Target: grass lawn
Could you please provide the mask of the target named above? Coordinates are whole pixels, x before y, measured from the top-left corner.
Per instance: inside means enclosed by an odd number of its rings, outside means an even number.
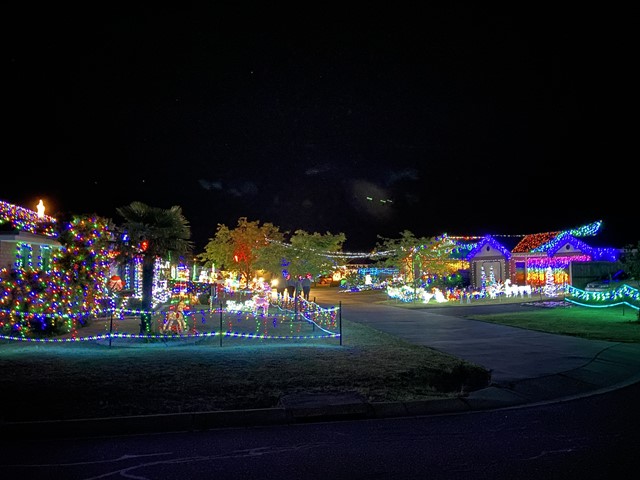
[[[156,343],[140,348],[81,342],[70,344],[37,344],[8,341],[0,342],[0,368],[3,372],[0,382],[0,420],[11,421],[82,418],[275,407],[283,395],[299,392],[357,392],[370,401],[406,401],[459,396],[464,391],[483,387],[489,382],[489,373],[481,367],[429,348],[414,345],[364,325],[343,321],[344,342],[341,347],[337,339],[307,341],[299,343],[276,343],[272,340],[225,339],[223,348],[216,338],[189,345]]]
[[[640,323],[637,319],[637,311],[627,306],[619,306],[604,308],[598,308],[581,306],[560,302],[561,306],[546,308],[540,308],[534,311],[501,314],[483,315],[469,315],[467,318],[513,326],[533,330],[557,334],[575,336],[595,340],[629,343],[640,343]]]
[[[17,421],[83,418],[276,407],[283,395],[301,392],[357,392],[369,401],[404,401],[454,397],[487,385],[490,373],[481,367],[429,348],[410,344],[398,338],[360,324],[343,320],[343,345],[336,339],[285,341],[225,338],[222,348],[217,338],[186,342],[179,340],[146,344],[143,349],[139,343],[106,345],[93,342],[62,344],[41,344],[0,341],[0,390],[0,421]],[[636,311],[629,307],[591,308],[573,305],[505,314],[471,315],[467,318],[558,334],[618,342],[640,343],[640,326]],[[409,304],[388,300],[383,292],[356,292],[368,302],[389,304],[404,308],[424,308],[465,305],[455,302],[448,304]]]
[[[449,302],[439,304],[432,301],[427,304],[421,302],[407,303],[396,300],[387,300],[378,293],[377,299],[379,303],[410,309],[464,307],[474,305],[494,305],[512,303],[518,304],[530,302],[541,307],[532,311],[497,314],[483,314],[465,315],[465,318],[518,327],[526,329],[556,334],[574,336],[588,339],[627,343],[640,343],[640,323],[637,316],[637,310],[628,306],[605,307],[597,304],[590,306],[582,306],[566,302],[561,297],[550,301],[545,301],[542,297],[534,295],[529,299],[524,300],[520,297],[497,299],[483,299],[473,300],[469,303]],[[372,297],[376,294],[371,292]]]

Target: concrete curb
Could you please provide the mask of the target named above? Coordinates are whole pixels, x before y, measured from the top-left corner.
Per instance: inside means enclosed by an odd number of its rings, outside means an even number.
[[[0,432],[3,438],[19,439],[32,438],[58,438],[93,437],[202,431],[221,428],[239,428],[297,424],[318,422],[375,419],[450,414],[525,406],[540,403],[545,403],[600,393],[640,381],[640,376],[636,370],[636,375],[619,384],[606,387],[578,380],[567,375],[558,374],[538,379],[523,380],[510,389],[493,386],[470,393],[465,397],[405,402],[388,402],[342,401],[327,402],[326,395],[316,399],[324,403],[313,403],[311,394],[304,403],[290,406],[260,409],[202,412],[86,419],[58,420],[31,422],[7,422],[0,424]],[[576,376],[584,375],[578,372]]]

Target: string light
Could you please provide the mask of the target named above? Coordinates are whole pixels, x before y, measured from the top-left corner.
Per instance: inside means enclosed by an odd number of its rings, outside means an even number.
[[[11,224],[18,230],[54,238],[58,236],[55,230],[56,219],[44,214],[40,218],[38,213],[28,209],[8,203],[4,201],[0,201],[0,224],[7,223]]]

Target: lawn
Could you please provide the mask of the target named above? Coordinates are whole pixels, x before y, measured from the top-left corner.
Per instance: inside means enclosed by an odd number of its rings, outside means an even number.
[[[497,314],[483,314],[465,315],[465,317],[477,320],[555,334],[574,336],[589,339],[628,343],[640,343],[640,323],[635,309],[627,305],[611,306],[595,303],[590,306],[576,305],[559,297],[550,300],[537,295],[524,299],[520,297],[489,299],[488,298],[473,300],[469,303],[454,302],[436,303],[432,301],[427,304],[420,302],[406,303],[395,300],[389,300],[378,294],[378,303],[411,309],[462,307],[474,305],[492,305],[512,303],[520,304],[527,303],[541,307],[532,311]]]
[[[41,344],[0,341],[1,392],[0,402],[2,421],[86,418],[276,407],[284,395],[302,392],[356,392],[369,401],[405,401],[455,397],[488,385],[489,373],[481,367],[430,348],[410,344],[398,338],[360,324],[343,320],[343,345],[336,339],[322,339],[290,341],[225,338],[221,347],[218,339],[157,341],[143,345],[138,341],[114,341],[112,348],[106,343],[86,342],[59,344]],[[589,308],[561,302],[536,302],[549,307],[516,313],[466,316],[473,319],[551,333],[618,342],[640,343],[640,327],[635,310],[629,307]],[[403,308],[424,308],[465,305],[460,303],[442,304],[405,304],[387,300],[382,292],[354,293],[369,302],[393,304]]]
[[[503,314],[481,315],[470,315],[465,317],[492,323],[496,323],[538,331],[579,337],[594,340],[601,340],[626,343],[640,343],[640,323],[637,319],[637,312],[628,306],[602,307],[590,307],[574,305],[568,302],[559,301],[547,303],[547,308],[542,307],[534,311]]]
[[[343,321],[344,340],[342,347],[337,339],[305,341],[301,343],[225,338],[222,348],[216,338],[189,344],[154,342],[143,347],[123,346],[83,342],[63,344],[38,344],[4,341],[0,343],[1,392],[0,409],[4,421],[83,418],[276,407],[282,395],[300,392],[357,392],[369,401],[404,401],[454,397],[488,384],[490,374],[483,368],[430,348],[412,345],[397,338],[360,324]]]

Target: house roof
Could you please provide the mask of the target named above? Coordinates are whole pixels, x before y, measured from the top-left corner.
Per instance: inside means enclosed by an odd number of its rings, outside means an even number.
[[[16,230],[12,232],[0,233],[0,242],[22,242],[37,245],[45,245],[59,247],[63,246],[56,239],[46,236],[23,231]]]
[[[525,235],[511,251],[514,253],[531,253],[540,250],[541,247],[548,244],[558,236],[561,232],[548,232]]]
[[[513,254],[534,254],[552,256],[559,252],[562,247],[569,244],[581,252],[595,260],[615,261],[619,258],[620,250],[613,248],[593,246],[592,241],[602,229],[602,220],[567,230],[545,232],[516,236],[501,236],[497,239],[490,235],[482,237],[469,237],[457,239],[459,251],[466,251],[466,259],[470,260],[486,245],[490,245],[495,249],[500,251],[508,259]],[[589,244],[580,237],[589,237]]]
[[[566,244],[564,240],[573,242],[578,248],[591,248],[585,242],[578,240],[578,238],[589,237],[594,237],[601,232],[602,225],[602,221],[598,221],[571,229],[538,233],[523,236],[519,243],[510,251],[513,253],[530,253],[545,252],[557,247],[558,242],[562,242]]]
[[[55,218],[44,214],[40,217],[35,211],[0,200],[0,224],[5,225],[4,230],[15,230],[53,238],[57,237],[57,233],[54,226],[57,221]]]
[[[505,258],[510,259],[511,257],[511,252],[501,243],[495,239],[490,235],[486,235],[481,239],[479,240],[471,250],[470,249],[465,259],[469,260],[476,256],[485,246],[490,246],[501,253]]]

